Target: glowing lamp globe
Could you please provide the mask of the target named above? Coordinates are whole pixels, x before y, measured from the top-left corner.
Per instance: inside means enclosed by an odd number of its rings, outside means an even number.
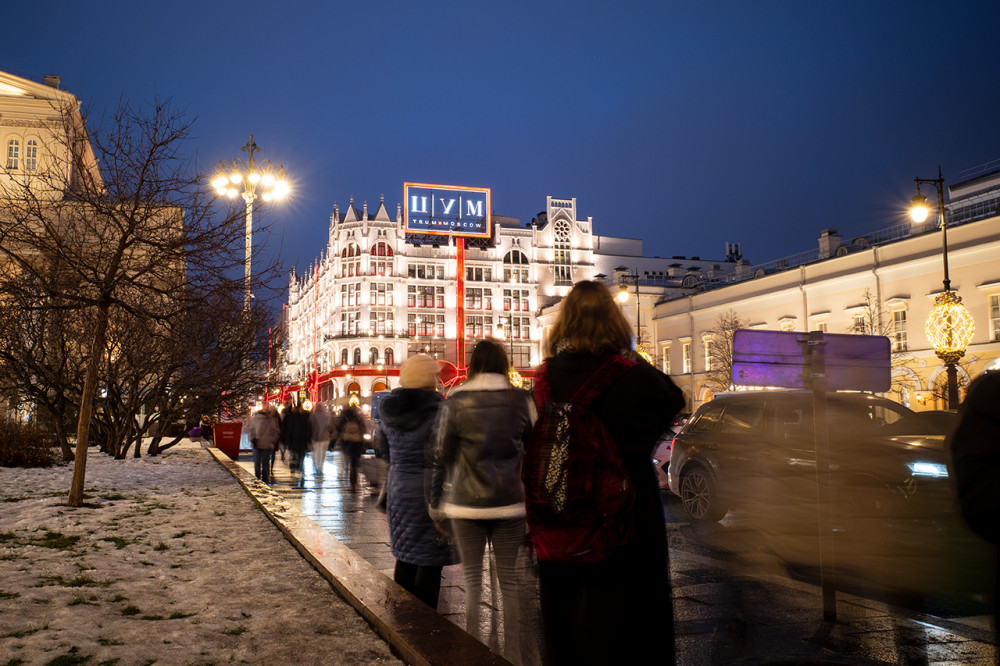
[[[941,293],[935,299],[935,303],[925,325],[925,332],[937,355],[947,363],[956,363],[965,353],[974,333],[974,320],[968,309],[962,304],[961,299],[955,292],[950,290]]]

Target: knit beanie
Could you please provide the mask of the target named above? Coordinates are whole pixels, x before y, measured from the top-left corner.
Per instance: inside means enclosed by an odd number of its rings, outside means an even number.
[[[429,355],[421,353],[411,356],[405,360],[400,369],[400,386],[404,388],[434,388],[436,384],[436,377],[439,371],[439,367],[437,361]]]

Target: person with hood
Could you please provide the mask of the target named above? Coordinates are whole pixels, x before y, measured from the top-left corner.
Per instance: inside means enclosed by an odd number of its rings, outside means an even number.
[[[311,449],[316,478],[323,477],[324,465],[331,435],[332,421],[331,414],[322,403],[317,403],[315,408],[309,419],[310,430],[312,439]]]
[[[248,426],[248,437],[251,441],[253,452],[254,471],[256,478],[266,483],[270,483],[271,471],[280,436],[280,424],[276,410],[273,405],[255,412]]]
[[[400,368],[400,386],[381,402],[378,439],[383,457],[389,464],[386,482],[386,510],[389,527],[391,551],[396,560],[394,580],[430,607],[437,609],[443,566],[455,563],[450,547],[429,516],[427,508],[427,493],[430,477],[429,451],[433,429],[443,400],[435,390],[438,365],[434,359],[422,353],[408,358]]]
[[[504,346],[491,339],[483,339],[475,345],[470,360],[467,380],[452,391],[441,410],[436,433],[434,474],[431,491],[431,516],[437,520],[450,519],[463,568],[466,597],[466,631],[483,641],[480,619],[483,561],[487,543],[492,543],[502,600],[504,624],[504,657],[516,664],[521,663],[520,627],[520,603],[524,593],[523,573],[518,565],[519,557],[527,543],[524,495],[521,471],[526,442],[536,417],[535,408],[527,392],[513,387],[508,378],[508,359]]]
[[[300,486],[303,481],[301,475],[303,468],[302,461],[311,440],[309,414],[301,403],[293,406],[290,402],[286,408],[281,424],[281,441],[284,447],[289,453],[289,459],[288,464],[293,477]]]

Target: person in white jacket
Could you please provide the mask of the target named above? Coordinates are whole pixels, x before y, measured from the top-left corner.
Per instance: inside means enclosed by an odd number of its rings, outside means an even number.
[[[331,437],[331,414],[322,403],[317,403],[315,409],[309,418],[312,437],[311,448],[316,477],[322,477],[326,455]]]

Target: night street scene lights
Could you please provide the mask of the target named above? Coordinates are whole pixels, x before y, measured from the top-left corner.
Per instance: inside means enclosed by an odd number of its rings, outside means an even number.
[[[619,285],[619,290],[617,294],[617,300],[624,306],[629,299],[628,285],[626,281],[632,281],[635,286],[636,318],[636,340],[635,344],[636,352],[652,365],[653,361],[652,357],[642,346],[641,307],[640,300],[639,283],[640,275],[637,273],[630,273],[625,266],[621,266],[615,269],[616,273],[621,281]]]
[[[219,197],[224,196],[232,199],[241,193],[246,205],[245,220],[245,279],[244,310],[248,309],[251,298],[252,228],[253,206],[258,197],[266,202],[283,199],[288,194],[290,189],[285,177],[284,167],[280,165],[272,165],[268,159],[258,165],[254,155],[261,150],[250,135],[249,141],[241,150],[249,154],[246,163],[238,159],[223,161],[216,166],[217,173],[211,184]]]
[[[946,211],[944,201],[944,181],[940,167],[937,179],[915,178],[918,193],[911,199],[910,216],[915,223],[923,223],[931,213],[927,198],[920,193],[920,185],[933,183],[937,192],[938,225],[942,233],[943,259],[943,292],[935,296],[935,302],[925,325],[925,332],[937,355],[945,363],[947,371],[947,409],[958,409],[959,399],[956,365],[963,356],[974,332],[974,320],[968,309],[962,304],[960,296],[952,290],[949,277]]]

